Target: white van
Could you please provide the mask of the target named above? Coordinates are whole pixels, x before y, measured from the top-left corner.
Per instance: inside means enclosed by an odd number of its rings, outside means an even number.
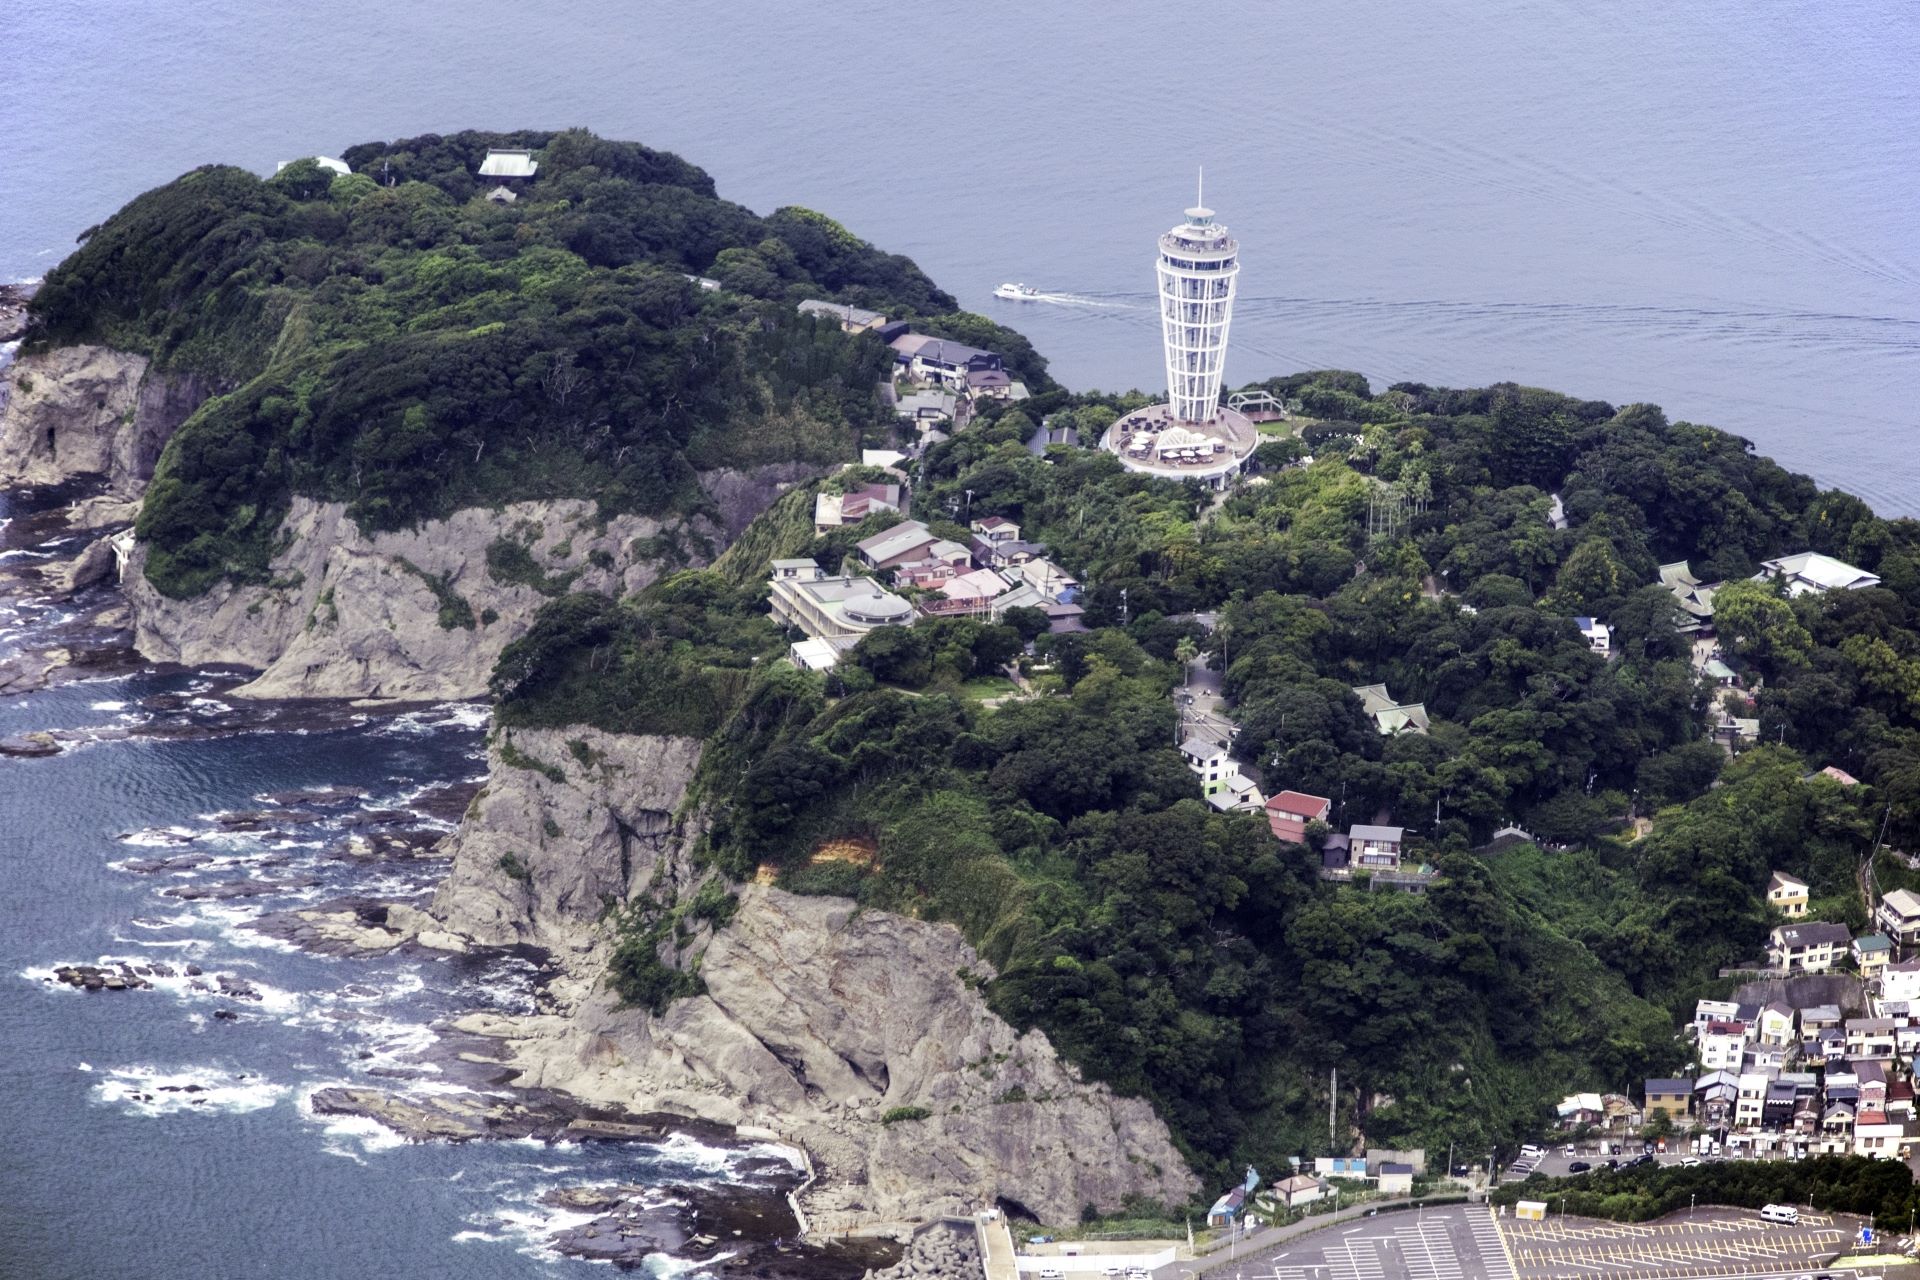
[[[1760,1210],[1759,1217],[1766,1222],[1787,1225],[1798,1225],[1798,1208],[1792,1205],[1768,1204]]]
[[[1540,1159],[1545,1155],[1544,1149],[1540,1146],[1528,1144],[1520,1147],[1520,1154],[1523,1158]]]

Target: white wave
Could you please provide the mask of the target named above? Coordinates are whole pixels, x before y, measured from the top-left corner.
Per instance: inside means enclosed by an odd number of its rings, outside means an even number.
[[[403,713],[393,717],[380,727],[382,731],[409,734],[423,734],[449,728],[479,729],[487,727],[491,716],[491,704],[481,702],[444,704],[423,710]]]
[[[149,828],[118,837],[120,843],[142,847],[166,846],[170,847],[192,842],[207,832],[184,827],[172,826]]]
[[[94,1069],[91,1064],[83,1061],[76,1065],[76,1070],[88,1073],[92,1073]]]
[[[236,1114],[262,1110],[276,1105],[290,1090],[255,1074],[205,1067],[167,1069],[144,1065],[113,1069],[93,1091],[103,1102],[119,1105],[129,1113],[150,1116],[200,1111]]]
[[[192,913],[182,912],[171,916],[161,917],[135,917],[128,922],[135,927],[152,930],[188,928],[197,923],[197,919]]]
[[[123,711],[130,705],[124,701],[105,700],[89,704],[89,709],[96,711]]]

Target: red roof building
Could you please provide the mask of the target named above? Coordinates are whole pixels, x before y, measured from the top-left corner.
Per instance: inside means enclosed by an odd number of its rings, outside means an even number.
[[[1292,843],[1304,843],[1307,823],[1314,821],[1325,821],[1331,809],[1331,800],[1286,789],[1267,800],[1265,807],[1271,830],[1276,839]]]

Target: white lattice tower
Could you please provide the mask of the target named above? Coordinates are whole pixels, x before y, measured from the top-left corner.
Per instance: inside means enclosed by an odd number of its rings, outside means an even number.
[[[1198,198],[1195,207],[1186,210],[1186,221],[1160,237],[1157,270],[1169,399],[1174,419],[1200,423],[1211,418],[1218,404],[1239,264],[1237,243]]]

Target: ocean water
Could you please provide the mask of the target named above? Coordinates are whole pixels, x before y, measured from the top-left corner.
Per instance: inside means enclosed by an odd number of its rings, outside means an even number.
[[[1152,241],[1192,199],[1195,166],[1206,165],[1208,200],[1242,239],[1244,264],[1229,380],[1328,366],[1452,386],[1512,379],[1621,403],[1642,399],[1740,433],[1788,465],[1860,494],[1885,513],[1920,512],[1920,453],[1906,442],[1920,411],[1920,17],[1903,0],[1698,0],[1357,0],[1321,5],[1221,0],[1197,10],[1133,3],[979,4],[945,12],[864,0],[827,5],[741,0],[719,7],[586,0],[536,7],[493,0],[281,4],[260,0],[117,0],[112,6],[8,0],[0,25],[0,277],[41,274],[89,227],[139,191],[212,159],[270,172],[275,161],[371,139],[471,127],[589,127],[676,150],[713,172],[723,194],[763,211],[796,202],[834,214],[883,247],[909,254],[967,305],[1022,327],[1071,387],[1162,386],[1150,293]],[[998,302],[989,293],[1003,279],[1079,297],[1069,305]]]
[[[548,1250],[552,1229],[586,1219],[541,1205],[540,1194],[558,1186],[640,1183],[696,1189],[747,1177],[737,1155],[681,1135],[660,1144],[408,1144],[373,1122],[315,1116],[306,1100],[325,1085],[492,1092],[495,1086],[435,1047],[435,1021],[473,1008],[532,1013],[537,969],[530,956],[413,954],[341,960],[304,953],[246,927],[259,915],[359,894],[421,904],[446,867],[439,859],[359,864],[336,853],[365,810],[410,806],[425,786],[480,778],[485,707],[458,704],[387,716],[341,716],[271,731],[208,734],[231,706],[209,674],[176,671],[84,680],[0,701],[0,737],[37,730],[90,732],[100,739],[46,759],[0,758],[0,1135],[0,1280],[238,1280],[361,1280],[368,1277],[508,1279],[606,1273]],[[360,787],[366,797],[252,831],[224,829],[216,814],[272,807],[263,792]],[[118,962],[167,968],[150,990],[85,992],[52,980],[55,966]],[[0,658],[60,619],[63,607],[0,592]],[[219,901],[191,894],[237,881],[266,887],[262,896]],[[41,500],[0,491],[0,530]],[[196,854],[212,861],[143,872],[136,863]],[[675,1259],[656,1254],[654,1276],[685,1273]],[[222,994],[221,977],[252,994]]]

